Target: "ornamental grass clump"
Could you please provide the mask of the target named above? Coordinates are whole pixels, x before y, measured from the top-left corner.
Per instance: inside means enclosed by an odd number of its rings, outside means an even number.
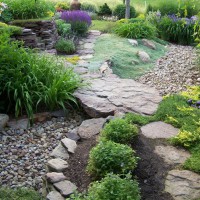
[[[72,68],[65,68],[64,63],[59,60],[55,60],[55,58],[51,56],[39,55],[28,49],[24,49],[21,43],[17,41],[11,42],[8,35],[2,34],[4,35],[0,35],[0,103],[0,112],[8,112],[15,113],[16,118],[17,117],[23,114],[27,114],[31,118],[38,109],[47,110],[52,110],[60,108],[66,109],[67,105],[75,105],[76,101],[72,93],[81,85],[79,77],[74,73]]]
[[[66,23],[70,23],[72,31],[79,35],[85,35],[87,33],[89,26],[90,28],[91,22],[91,18],[88,14],[87,12],[76,10],[78,11],[66,11],[62,12],[61,17],[61,19],[65,21]]]
[[[190,45],[195,43],[195,33],[199,31],[200,29],[200,23],[198,17],[194,16],[193,16],[190,18],[182,18],[178,17],[174,14],[170,15],[167,15],[163,17],[158,18],[154,18],[154,22],[148,15],[146,19],[156,26],[159,31],[159,37],[164,40],[180,44],[185,45]]]
[[[133,149],[127,145],[125,145],[117,143],[110,141],[101,141],[99,144],[90,151],[89,160],[88,167],[87,165],[87,170],[90,174],[96,178],[100,178],[104,177],[107,173],[122,174],[126,174],[135,169],[137,162],[138,158],[134,156],[134,152],[135,153]]]
[[[125,119],[115,119],[106,124],[106,125],[102,131],[101,134],[102,139],[111,140],[114,142],[119,143],[126,144],[131,143],[131,142],[136,135],[138,134],[138,130],[136,126],[128,123]]]

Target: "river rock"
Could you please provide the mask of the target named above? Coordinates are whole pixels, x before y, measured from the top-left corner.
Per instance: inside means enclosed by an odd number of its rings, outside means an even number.
[[[54,158],[56,159],[52,159],[47,162],[47,166],[49,167],[51,171],[60,172],[61,172],[68,168],[68,163],[65,161],[59,158]]]
[[[49,173],[47,173],[46,176],[47,181],[51,183],[56,183],[61,181],[66,180],[66,175],[65,177],[63,173],[51,172]]]
[[[165,162],[169,164],[183,164],[187,159],[188,158],[190,157],[190,153],[183,149],[178,149],[172,146],[156,146],[154,152],[164,159]]]
[[[134,46],[138,46],[138,44],[137,40],[132,39],[128,39],[129,43]]]
[[[150,61],[150,56],[148,55],[149,54],[144,51],[138,51],[137,54],[141,61],[145,63],[151,62]]]
[[[9,116],[5,114],[0,114],[0,130],[4,128],[6,126],[8,121],[9,121]]]
[[[77,189],[76,185],[75,185],[69,181],[65,180],[66,181],[62,181],[54,184],[54,187],[65,197],[67,197],[73,193],[75,193],[73,192]]]
[[[106,119],[102,118],[97,118],[95,119],[91,119],[83,121],[81,125],[78,128],[78,133],[80,137],[84,139],[88,139],[95,135],[99,134],[104,125],[106,121]]]
[[[155,44],[151,41],[146,39],[142,39],[143,45],[146,46],[151,49],[156,50],[156,48]]]
[[[65,149],[61,143],[59,143],[59,145],[52,151],[51,156],[56,158],[60,158],[65,160],[69,159],[69,155],[67,149],[66,151],[66,147]]]
[[[55,191],[52,191],[47,195],[46,199],[49,200],[65,200],[65,199],[59,192]]]
[[[179,129],[173,127],[173,126],[160,121],[156,122],[153,122],[141,127],[141,133],[145,136],[149,138],[155,139],[158,138],[169,138],[177,135],[179,131]]]
[[[114,115],[115,113],[119,111],[124,113],[128,112],[132,112],[141,114],[152,115],[157,109],[158,105],[162,99],[157,90],[148,86],[139,83],[133,80],[129,79],[125,79],[104,77],[105,78],[92,79],[91,78],[89,82],[91,86],[90,87],[78,90],[73,94],[78,98],[88,115],[94,118],[102,117],[106,117],[110,115]]]
[[[200,198],[200,175],[190,171],[186,170],[170,170],[166,178],[165,185],[165,191],[169,193],[173,196],[174,200],[196,200]]]
[[[61,140],[62,145],[69,151],[67,152],[74,153],[77,147],[77,145],[75,141],[68,138],[65,138]]]

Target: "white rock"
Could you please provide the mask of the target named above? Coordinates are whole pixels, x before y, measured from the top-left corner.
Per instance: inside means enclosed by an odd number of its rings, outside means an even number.
[[[77,145],[75,141],[68,138],[65,138],[61,140],[62,145],[69,151],[67,152],[74,153],[77,147]]]

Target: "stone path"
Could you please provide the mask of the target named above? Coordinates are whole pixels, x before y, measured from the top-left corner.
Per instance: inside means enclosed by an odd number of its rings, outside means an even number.
[[[190,153],[183,149],[174,147],[169,145],[165,146],[163,145],[159,145],[155,147],[154,153],[161,157],[166,164],[171,166],[171,170],[167,174],[165,182],[165,191],[171,194],[174,200],[196,200],[200,198],[200,175],[190,171],[186,170],[178,170],[181,166],[186,160],[186,159],[190,157]],[[170,125],[162,122],[154,122],[141,127],[141,134],[148,138],[156,140],[159,139],[167,139],[178,134],[178,130]]]

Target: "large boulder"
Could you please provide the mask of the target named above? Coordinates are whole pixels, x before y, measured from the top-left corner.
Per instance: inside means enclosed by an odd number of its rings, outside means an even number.
[[[9,120],[9,116],[5,114],[0,114],[0,130],[4,128],[7,124]]]

